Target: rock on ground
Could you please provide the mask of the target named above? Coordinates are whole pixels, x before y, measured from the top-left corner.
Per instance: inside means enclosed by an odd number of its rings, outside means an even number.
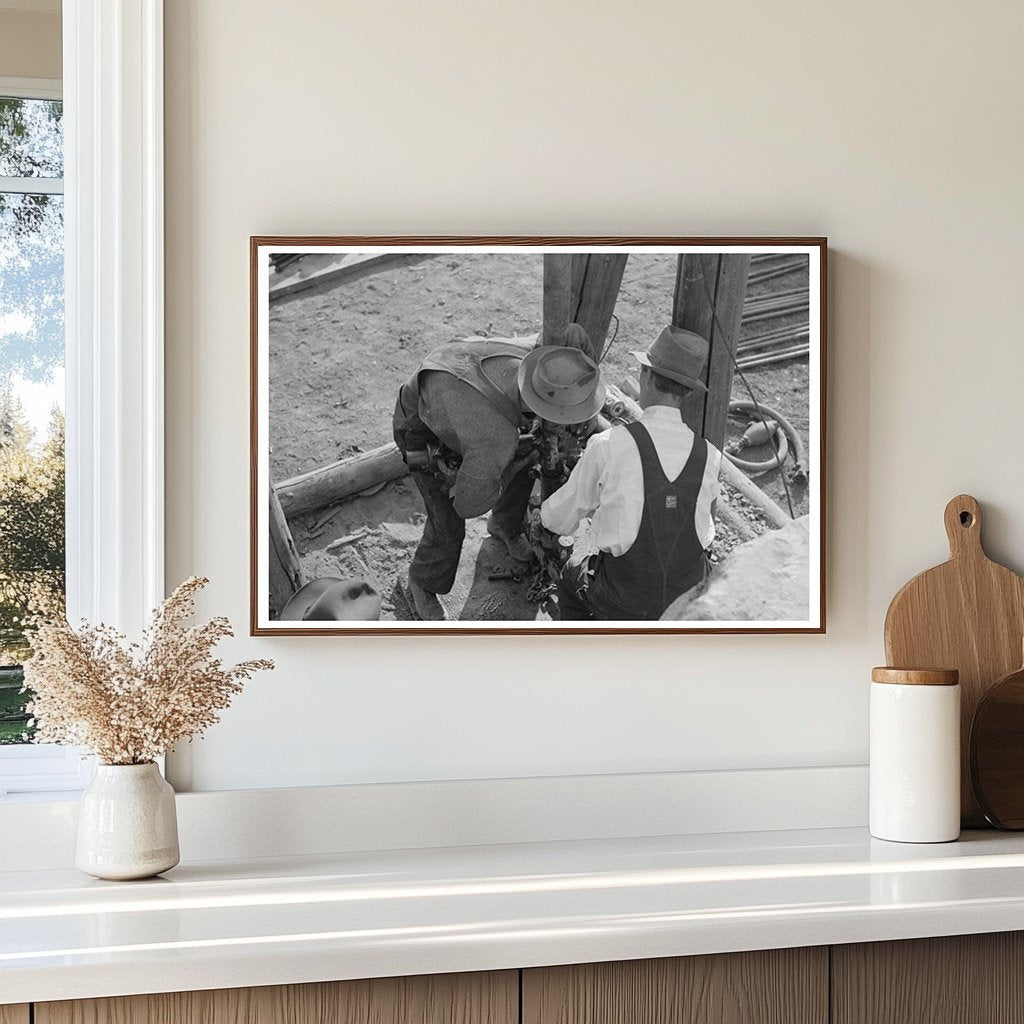
[[[680,597],[662,616],[663,620],[687,621],[803,621],[809,618],[809,517],[803,516],[782,529],[769,532],[737,546],[720,567],[714,570],[704,591],[694,598]]]

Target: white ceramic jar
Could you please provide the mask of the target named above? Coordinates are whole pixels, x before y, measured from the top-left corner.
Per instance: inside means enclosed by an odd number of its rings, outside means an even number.
[[[960,754],[960,687],[956,670],[914,670],[875,668],[872,673],[870,704],[870,832],[875,838],[906,843],[932,843],[953,841],[960,836],[961,765]]]
[[[94,778],[80,800],[76,865],[82,871],[100,879],[125,880],[150,877],[170,869],[180,861],[174,791],[161,775],[156,763],[137,765],[97,765]]]

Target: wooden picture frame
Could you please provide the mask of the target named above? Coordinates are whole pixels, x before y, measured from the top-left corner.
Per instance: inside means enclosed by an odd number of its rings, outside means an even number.
[[[250,631],[253,636],[317,635],[600,634],[820,634],[826,632],[825,516],[827,315],[827,239],[818,237],[281,236],[250,238]],[[407,472],[400,453],[391,443],[391,416],[381,417],[379,395],[395,393],[429,348],[458,335],[511,336],[505,324],[456,323],[426,279],[439,274],[445,255],[453,267],[451,289],[457,305],[468,295],[458,276],[473,256],[532,260],[530,273],[544,286],[535,296],[533,328],[544,334],[569,305],[568,321],[583,324],[596,354],[620,328],[615,305],[627,260],[667,276],[662,257],[676,260],[672,295],[651,288],[630,307],[635,311],[647,303],[658,311],[642,333],[642,349],[655,340],[657,323],[671,323],[708,339],[707,396],[682,407],[682,419],[719,448],[726,444],[726,417],[736,401],[735,378],[761,377],[765,367],[807,361],[805,375],[793,370],[790,392],[806,381],[805,465],[796,466],[797,479],[807,479],[796,502],[789,482],[780,490],[808,537],[793,557],[807,566],[807,618],[558,621],[472,618],[438,622],[403,619],[277,619],[275,609],[293,604],[284,596],[323,572],[322,521],[335,531],[348,520],[349,497],[364,500]],[[386,334],[388,353],[363,390],[374,394],[373,449],[290,472],[286,479],[271,478],[271,303],[282,333],[273,361],[289,368],[275,377],[290,382],[274,413],[295,445],[327,428],[303,431],[287,417],[301,413],[308,423],[325,423],[328,403],[349,423],[360,423],[343,398],[330,404],[317,390],[326,380],[349,381],[339,368],[341,339],[325,338],[308,324],[332,318],[351,333],[356,303],[348,289],[356,282],[366,317],[381,315],[366,305],[375,277],[404,298],[402,270],[415,265],[419,311],[428,293],[439,324],[429,343],[395,329]],[[723,456],[723,495],[712,511],[721,537],[734,527],[741,539],[760,531],[760,516],[779,527],[779,504]],[[382,592],[367,561],[357,553],[360,539],[373,535],[372,523],[330,542],[333,552],[348,546],[374,589],[386,615],[414,611],[413,598],[396,582],[394,592]],[[772,433],[767,458],[783,459],[786,430],[760,408],[770,402],[752,390],[751,424],[761,424],[753,434]],[[304,332],[311,331],[330,372],[311,361],[304,380],[295,367]],[[743,331],[774,316],[791,321],[746,338]],[[790,541],[797,528],[771,534],[770,543]],[[311,509],[338,496],[337,504],[311,519]],[[750,296],[747,286],[755,284],[770,288],[768,294]],[[389,341],[409,355],[401,368]],[[777,483],[793,470],[770,470]],[[289,523],[301,522],[297,547]],[[409,607],[395,610],[403,594]],[[795,270],[806,257],[804,277]],[[308,403],[295,397],[304,389]]]

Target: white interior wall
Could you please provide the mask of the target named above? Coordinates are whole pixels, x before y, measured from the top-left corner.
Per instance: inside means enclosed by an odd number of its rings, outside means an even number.
[[[863,763],[866,758],[866,698],[870,666],[880,661],[882,620],[890,595],[910,574],[946,557],[941,511],[950,496],[968,490],[984,503],[990,554],[1024,570],[1021,385],[1024,380],[1024,118],[1024,8],[1018,3],[759,2],[476,2],[167,0],[168,582],[198,571],[213,579],[203,611],[227,613],[244,634],[248,587],[248,236],[273,233],[387,233],[828,235],[831,240],[827,635],[818,637],[238,638],[229,655],[275,657],[278,671],[254,682],[191,755],[195,789],[497,776]]]

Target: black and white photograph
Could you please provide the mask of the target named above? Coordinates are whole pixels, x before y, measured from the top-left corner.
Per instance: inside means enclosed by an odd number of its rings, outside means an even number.
[[[255,635],[422,632],[824,632],[823,506],[825,241],[821,239],[301,238],[255,237],[251,240],[252,352],[252,631]]]

